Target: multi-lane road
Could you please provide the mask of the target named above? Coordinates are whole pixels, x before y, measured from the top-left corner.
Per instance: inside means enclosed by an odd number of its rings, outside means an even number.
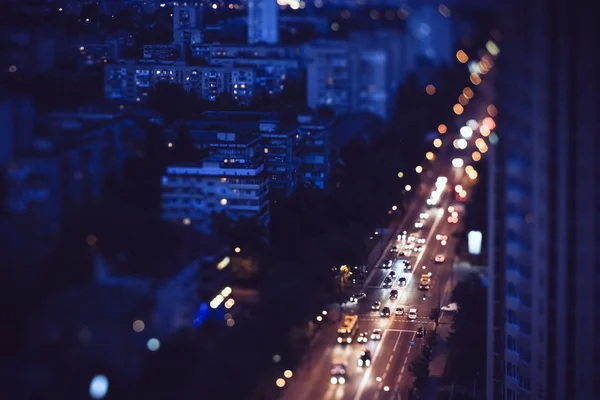
[[[289,400],[342,399],[358,400],[363,399],[407,399],[413,378],[409,370],[410,362],[418,353],[424,339],[416,336],[419,326],[427,330],[434,329],[434,323],[429,319],[432,309],[448,303],[452,287],[451,270],[454,257],[455,240],[452,235],[457,225],[448,223],[448,207],[457,203],[453,189],[459,178],[447,163],[436,165],[422,184],[426,196],[416,196],[410,204],[397,232],[391,238],[377,264],[369,267],[371,271],[364,284],[346,288],[349,294],[366,292],[366,299],[344,305],[343,314],[358,314],[359,332],[371,332],[377,328],[383,331],[381,340],[358,344],[355,339],[352,344],[342,345],[336,343],[339,314],[332,312],[328,315],[336,321],[325,322],[304,361],[288,382],[281,398]],[[392,246],[399,246],[401,253],[407,240],[396,235],[404,233],[426,239],[421,252],[410,251],[405,258],[389,251]],[[330,384],[330,368],[333,359],[346,361],[348,366],[346,383],[342,385]],[[427,208],[426,199],[435,189],[435,180],[438,175],[447,176],[448,182],[436,206]],[[359,353],[365,348],[372,352],[372,366],[365,368],[358,366]],[[419,290],[419,281],[422,273],[431,273],[431,285],[428,291]],[[380,301],[382,307],[390,307],[391,317],[381,317],[380,312],[370,309],[374,301]],[[406,314],[411,307],[418,310],[416,320],[408,320],[407,315],[395,315],[395,310],[402,306]],[[384,280],[392,270],[396,273],[391,287],[384,287]],[[422,212],[429,215],[421,229],[414,227]],[[395,262],[391,269],[381,269],[381,263],[389,258]],[[412,269],[406,272],[399,261],[407,258],[412,264]],[[434,261],[436,255],[444,255],[445,261],[439,264]],[[398,299],[390,299],[390,290],[399,291]],[[443,244],[438,235],[447,235],[447,244]],[[402,277],[406,278],[406,286],[400,286],[398,280]]]

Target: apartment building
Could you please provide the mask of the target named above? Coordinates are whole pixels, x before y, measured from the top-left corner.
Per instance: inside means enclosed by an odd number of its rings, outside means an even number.
[[[180,62],[146,62],[126,61],[115,64],[109,64],[105,66],[104,89],[106,98],[110,100],[120,100],[128,102],[144,102],[152,88],[157,82],[167,82],[182,85],[187,92],[193,90],[202,98],[214,102],[220,94],[227,93],[242,104],[246,104],[253,98],[256,76],[255,70],[249,67],[225,66],[193,66]]]
[[[248,44],[259,44],[263,43],[270,44],[277,44],[279,41],[279,6],[276,0],[248,0],[247,7],[248,12],[247,16]]]
[[[203,145],[210,149],[210,156],[196,165],[184,166],[169,166],[162,182],[162,214],[164,219],[183,223],[205,232],[210,232],[211,214],[224,212],[233,219],[241,217],[256,217],[267,226],[269,222],[269,212],[268,199],[269,187],[260,151],[261,139],[255,135],[237,135],[233,133],[217,133],[217,140]]]
[[[354,111],[368,111],[385,119],[389,117],[395,98],[394,94],[398,87],[414,67],[415,53],[416,49],[411,38],[396,32],[385,31],[372,33],[359,32],[352,34],[348,41],[336,40],[319,40],[308,43],[305,48],[305,62],[307,66],[307,100],[309,107],[314,108],[324,105],[342,113]]]
[[[331,167],[331,127],[332,121],[327,121],[321,120],[312,114],[302,114],[297,116],[298,124],[298,132],[300,136],[301,144],[300,157],[301,161],[299,178],[302,183],[326,190],[329,188]]]
[[[270,190],[276,195],[288,196],[292,193],[298,182],[300,170],[301,158],[301,139],[296,125],[292,125],[288,127],[281,125],[279,121],[275,120],[263,120],[259,122],[259,132],[264,148],[264,165],[266,174],[269,180]]]
[[[512,1],[505,3],[501,31],[498,92],[498,144],[491,147],[489,223],[489,258],[487,368],[486,398],[490,400],[566,399],[579,400],[600,398],[600,283],[598,241],[600,190],[600,139],[593,132],[598,132],[599,86],[597,53],[599,32],[593,16],[579,0],[564,7],[563,3],[535,1],[526,3]],[[524,54],[530,62],[523,64]]]
[[[282,91],[287,79],[299,79],[303,73],[302,58],[302,51],[300,47],[294,46],[268,45],[235,45],[213,44],[202,44],[192,47],[192,57],[203,60],[212,65],[219,65],[232,67],[239,66],[250,67],[256,71],[256,85],[271,93],[276,93]]]
[[[59,223],[66,210],[75,205],[83,203],[99,196],[106,177],[112,173],[119,174],[123,160],[131,152],[132,140],[133,122],[116,113],[82,113],[71,113],[51,114],[40,118],[39,125],[40,132],[46,137],[34,139],[30,148],[8,163],[4,171],[5,187],[5,209],[12,214],[28,214],[55,224]]]

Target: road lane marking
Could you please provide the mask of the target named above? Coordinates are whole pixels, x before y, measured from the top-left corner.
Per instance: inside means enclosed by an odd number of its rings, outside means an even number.
[[[379,392],[376,392],[373,398],[375,400],[377,400],[379,396]]]
[[[360,400],[363,393],[370,378],[373,368],[369,368],[366,373],[365,373],[357,391],[355,397],[354,395],[354,400]],[[378,343],[372,358],[373,360],[377,358],[377,356],[382,348],[382,344],[387,334],[389,333],[387,329],[383,331],[381,339]],[[402,335],[400,333],[398,336]],[[385,372],[384,375],[385,378]]]
[[[393,359],[393,355],[394,354],[390,355],[389,362],[391,363]]]
[[[399,343],[400,338],[402,335],[402,331],[398,336],[398,337],[394,346],[392,350],[392,352],[395,352],[397,347]]]
[[[403,364],[404,365],[406,365],[408,360],[408,358],[405,358]]]
[[[400,371],[400,374],[403,374],[405,369],[405,365],[403,365]],[[399,376],[398,382],[400,381],[400,377]]]

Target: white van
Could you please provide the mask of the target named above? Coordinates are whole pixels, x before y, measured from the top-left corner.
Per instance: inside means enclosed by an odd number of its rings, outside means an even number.
[[[411,320],[415,320],[417,316],[417,309],[415,308],[413,308],[409,310],[408,315],[408,319]]]

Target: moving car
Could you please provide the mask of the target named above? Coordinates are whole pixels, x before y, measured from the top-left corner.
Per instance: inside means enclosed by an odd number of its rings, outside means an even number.
[[[381,302],[379,301],[374,301],[372,304],[371,309],[375,311],[380,309],[381,307]]]
[[[418,244],[424,244],[426,243],[426,239],[421,237],[422,238],[418,238],[417,241]]]
[[[380,313],[381,317],[389,317],[390,315],[390,308],[388,307],[383,307],[383,308]]]
[[[424,247],[423,249],[423,246],[419,246],[415,248],[415,251],[419,253],[423,251]]]
[[[398,291],[396,290],[391,290],[389,297],[390,300],[396,300],[398,297]]]
[[[342,385],[346,383],[346,375],[347,367],[346,363],[341,361],[337,361],[332,364],[330,371],[331,376],[330,380],[331,384],[338,384]]]
[[[415,228],[419,229],[422,228],[423,228],[423,223],[419,221],[414,224]]]
[[[458,311],[458,307],[456,303],[451,303],[449,304],[441,307],[441,311],[453,312]]]
[[[358,335],[357,342],[360,343],[366,343],[368,340],[368,332],[362,332]]]
[[[410,242],[405,245],[405,250],[408,251],[413,249],[414,247],[414,243],[412,242]]]
[[[408,237],[407,242],[409,243],[414,242],[416,240],[416,236],[415,238],[414,234],[412,234]]]
[[[357,293],[350,296],[350,302],[356,303],[361,300],[366,298],[366,294],[364,293]]]
[[[373,329],[372,333],[371,334],[371,340],[380,340],[382,336],[382,330],[380,329]]]
[[[419,327],[416,333],[416,337],[423,337],[424,333],[424,331],[423,327]]]
[[[387,260],[383,262],[381,266],[382,269],[388,269],[392,267],[393,263],[393,261],[391,260]]]
[[[420,212],[419,218],[424,220],[428,218],[429,216],[429,214],[425,212],[421,213]]]
[[[396,308],[395,313],[395,315],[399,316],[404,315],[404,308],[402,307],[398,307],[400,308]]]
[[[435,256],[435,263],[437,263],[439,264],[444,262],[445,260],[445,256],[441,254],[439,254]]]
[[[366,349],[365,349],[361,351],[358,361],[358,366],[361,367],[369,367],[371,364],[371,354],[370,350]]]
[[[399,277],[398,284],[400,286],[406,286],[407,282],[406,278],[405,277],[401,277],[400,279]]]
[[[391,287],[392,285],[392,278],[389,276],[388,276],[384,279],[383,284],[383,286],[387,288]]]
[[[395,245],[390,248],[390,252],[394,253],[398,253],[399,251],[399,250],[398,246]]]
[[[403,265],[404,263],[404,269],[405,271],[409,271],[412,270],[412,263],[408,260],[404,260]]]
[[[355,275],[357,274],[353,274],[349,279],[349,283],[352,284],[357,284],[364,283],[365,281],[365,276],[361,274]]]
[[[390,271],[389,275],[387,275],[391,278],[394,278],[396,276],[396,272],[394,271]]]
[[[408,314],[408,319],[411,320],[415,320],[417,317],[417,309],[415,308],[410,308]]]
[[[426,274],[422,274],[419,283],[419,289],[422,290],[429,290],[431,285],[431,273],[424,273]]]

